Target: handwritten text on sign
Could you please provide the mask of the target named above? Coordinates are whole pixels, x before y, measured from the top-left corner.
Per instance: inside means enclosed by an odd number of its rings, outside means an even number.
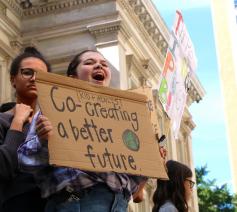
[[[130,94],[128,92],[95,86],[91,88],[89,84],[81,81],[52,74],[49,76],[53,79],[48,79],[49,83],[45,83],[39,80],[36,87],[39,91],[39,99],[40,107],[44,115],[46,115],[52,123],[54,127],[54,134],[49,143],[50,163],[62,166],[66,166],[95,171],[109,171],[122,172],[134,174],[140,174],[148,176],[166,178],[166,176],[154,135],[146,106],[146,101],[136,101],[134,98],[134,93]]]

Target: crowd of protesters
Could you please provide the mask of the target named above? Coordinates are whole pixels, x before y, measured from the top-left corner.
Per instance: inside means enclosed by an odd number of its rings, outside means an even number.
[[[107,172],[101,173],[66,167],[62,167],[49,165],[48,140],[52,133],[53,127],[49,119],[41,113],[37,104],[37,92],[35,81],[37,72],[51,72],[50,65],[40,52],[35,47],[27,47],[24,51],[15,58],[12,63],[10,69],[10,81],[16,96],[15,102],[3,103],[0,108],[0,212],[88,212],[123,212],[127,211],[129,201],[140,202],[143,200],[143,190],[147,181],[146,177],[132,175],[113,172]],[[193,186],[192,173],[188,167],[178,162],[170,160],[166,164],[169,180],[157,180],[157,187],[153,199],[154,203],[153,212],[188,212],[188,201],[191,195]],[[68,77],[82,80],[103,86],[109,86],[111,79],[111,71],[108,62],[101,53],[95,50],[87,50],[75,55],[69,65],[66,73]],[[164,149],[161,149],[161,155],[165,160]]]

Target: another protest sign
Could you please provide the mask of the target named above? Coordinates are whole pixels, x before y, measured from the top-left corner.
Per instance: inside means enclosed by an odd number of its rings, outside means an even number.
[[[175,21],[172,29],[168,48],[162,72],[158,86],[158,95],[164,109],[170,118],[172,125],[171,127],[174,137],[177,138],[184,109],[186,104],[187,92],[186,86],[188,83],[190,73],[196,69],[197,63],[194,48],[187,30],[183,20],[182,14],[177,10]]]

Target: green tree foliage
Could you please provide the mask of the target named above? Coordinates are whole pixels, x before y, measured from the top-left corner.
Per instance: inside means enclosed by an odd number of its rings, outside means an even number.
[[[205,179],[205,177],[208,173],[207,169],[207,166],[195,169],[196,174],[197,188],[199,207],[199,211],[202,212],[237,212],[237,200],[236,196],[231,194],[226,184],[219,186],[216,185],[216,180],[209,180]]]

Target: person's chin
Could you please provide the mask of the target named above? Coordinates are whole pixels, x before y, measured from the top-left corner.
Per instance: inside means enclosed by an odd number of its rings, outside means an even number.
[[[37,96],[37,91],[36,90],[32,90],[28,92],[27,96],[30,98],[37,98],[38,94]]]

